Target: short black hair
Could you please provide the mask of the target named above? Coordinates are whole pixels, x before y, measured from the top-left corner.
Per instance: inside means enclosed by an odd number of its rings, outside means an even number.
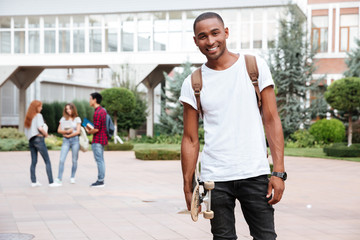
[[[93,99],[96,99],[97,104],[100,104],[102,100],[102,95],[100,93],[96,92],[90,94]]]
[[[220,15],[214,12],[207,12],[200,14],[195,20],[193,26],[193,30],[195,34],[195,32],[196,24],[201,21],[204,20],[212,18],[217,18],[224,26],[224,22]]]

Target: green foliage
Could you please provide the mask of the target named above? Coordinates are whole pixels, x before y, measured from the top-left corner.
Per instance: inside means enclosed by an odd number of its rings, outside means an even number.
[[[135,151],[135,155],[137,159],[146,160],[180,160],[180,151],[168,150],[162,150],[156,149],[158,150],[137,150]]]
[[[347,53],[348,57],[349,58],[345,59],[345,63],[347,64],[348,68],[348,70],[344,72],[344,75],[347,77],[360,77],[360,39],[357,39],[356,41],[357,47],[355,48],[351,51]]]
[[[1,138],[0,141],[0,151],[25,151],[29,149],[28,145],[28,141],[24,139],[5,139]]]
[[[0,128],[0,139],[26,139],[24,133],[19,132],[18,129],[14,128]]]
[[[360,108],[360,78],[356,77],[349,77],[334,81],[328,88],[324,95],[326,100],[332,108],[345,111],[348,113],[352,113]]]
[[[312,147],[315,145],[315,138],[313,135],[312,136],[308,130],[298,130],[295,132],[290,136],[293,141],[290,140],[288,141],[286,146],[289,147],[307,148]]]
[[[309,48],[309,42],[306,37],[307,33],[304,31],[306,18],[299,11],[297,7],[289,5],[288,12],[288,17],[280,20],[280,34],[276,45],[274,49],[270,51],[270,59],[269,63],[272,74],[277,90],[277,103],[284,133],[286,138],[299,129],[301,125],[307,125],[312,116],[312,108],[320,108],[326,110],[326,106],[321,101],[315,102],[308,108],[303,100],[306,99],[306,93],[310,90],[316,90],[320,79],[314,83],[312,74],[316,71],[313,59],[315,51]],[[318,98],[322,98],[320,91]]]
[[[170,94],[166,94],[165,92],[162,93],[162,97],[165,101],[162,101],[162,111],[159,119],[160,123],[160,129],[161,133],[173,135],[174,134],[182,134],[183,130],[183,107],[181,103],[180,105],[179,99],[181,91],[182,84],[186,77],[190,75],[192,71],[191,70],[191,63],[187,62],[181,65],[182,71],[180,72],[176,72],[173,78],[168,76],[165,72],[164,74],[166,81],[167,86],[165,89]]]
[[[63,115],[63,111],[66,104],[65,102],[58,102],[56,101],[50,104],[53,105],[54,113],[54,118],[55,122],[57,125],[57,127],[60,120]]]
[[[124,88],[114,87],[116,88],[111,88],[100,91],[103,98],[101,104],[104,108],[105,107],[108,113],[113,116],[116,115],[121,112],[124,113],[128,113],[132,111],[135,107],[135,99],[134,94],[129,90]]]
[[[344,143],[336,143],[338,144],[334,144],[331,146],[326,147],[322,150],[326,153],[327,156],[342,157],[360,157],[360,144],[353,144],[349,147]]]
[[[146,143],[163,144],[180,144],[182,139],[182,135],[177,134],[175,135],[167,135],[161,134],[161,135],[150,137],[144,135],[139,138],[133,139],[132,142],[137,143]]]
[[[318,142],[324,142],[325,144],[337,142],[341,142],[344,139],[345,135],[345,127],[341,121],[336,119],[326,120],[328,119],[322,119],[312,124],[309,130],[310,134],[314,136],[315,140]]]
[[[105,150],[110,151],[128,151],[133,149],[134,147],[135,146],[130,143],[125,143],[121,144],[117,143],[119,144],[111,143],[109,142],[107,146],[106,145]]]
[[[57,120],[55,120],[55,113],[53,104],[45,103],[43,103],[43,108],[41,112],[43,116],[45,122],[48,126],[48,132],[50,133],[57,132],[58,123],[59,119]]]

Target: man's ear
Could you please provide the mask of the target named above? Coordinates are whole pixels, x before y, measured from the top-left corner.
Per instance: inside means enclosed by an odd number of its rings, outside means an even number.
[[[193,39],[196,46],[198,46],[197,41],[195,36],[193,36]]]
[[[228,39],[229,35],[229,30],[227,26],[224,30],[225,31],[226,39]]]

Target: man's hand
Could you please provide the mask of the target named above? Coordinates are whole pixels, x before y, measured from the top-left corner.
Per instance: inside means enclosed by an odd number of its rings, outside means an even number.
[[[281,178],[274,176],[273,175],[270,179],[268,186],[268,193],[266,197],[268,198],[271,196],[273,189],[274,191],[274,193],[272,197],[268,202],[269,204],[273,205],[279,202],[281,199],[282,198],[285,187],[285,183],[284,182]]]

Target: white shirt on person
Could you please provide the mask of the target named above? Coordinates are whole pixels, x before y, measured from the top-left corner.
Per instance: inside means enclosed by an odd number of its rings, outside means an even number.
[[[244,179],[270,173],[269,164],[267,157],[267,150],[263,125],[257,102],[255,91],[247,72],[244,56],[240,55],[237,61],[230,67],[224,70],[219,71],[208,68],[204,63],[201,67],[203,84],[200,96],[202,108],[204,113],[203,117],[205,136],[205,144],[201,156],[201,179],[204,181],[227,181]],[[258,83],[260,91],[269,86],[274,84],[269,68],[264,60],[256,56],[259,73]],[[197,105],[191,83],[191,75],[184,80],[181,91],[180,102],[189,104],[197,111]]]
[[[65,130],[66,127],[66,129],[68,128],[72,128],[74,132],[75,131],[77,130],[77,124],[82,122],[80,117],[75,117],[75,118],[71,120],[71,119],[66,120],[66,118],[64,117],[62,117],[59,122],[62,130]]]
[[[44,121],[43,117],[41,113],[37,113],[32,120],[30,128],[25,128],[24,131],[25,135],[29,141],[32,137],[33,137],[39,134],[41,134],[39,130],[38,131],[39,127],[43,127],[44,125]]]

